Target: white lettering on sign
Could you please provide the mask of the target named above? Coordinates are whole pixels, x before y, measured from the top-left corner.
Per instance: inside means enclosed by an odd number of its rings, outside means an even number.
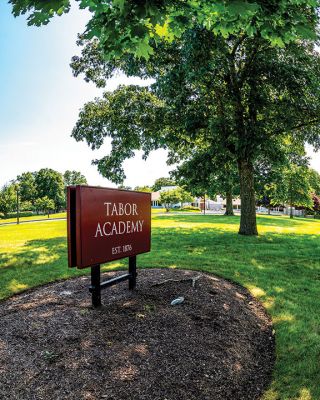
[[[112,253],[113,255],[123,253],[130,251],[132,251],[132,245],[130,244],[128,244],[126,245],[114,247],[112,249]]]
[[[105,207],[106,205],[107,216],[115,216],[113,215],[120,216],[124,215],[128,216],[133,215],[138,215],[137,208],[137,204],[133,203],[120,203],[104,202]]]
[[[135,221],[128,220],[124,221],[112,221],[98,222],[96,227],[95,238],[99,237],[108,236],[128,234],[139,232],[142,232],[143,228],[144,220],[137,220]],[[137,204],[133,203],[120,203],[104,202],[106,209],[106,216],[138,216]],[[120,250],[114,250],[118,253]]]
[[[96,232],[94,236],[95,237],[109,236],[116,235],[128,234],[138,232],[142,232],[144,221],[145,220],[140,220],[136,221],[129,221],[123,222],[125,221],[109,222],[101,223],[99,222],[97,223]]]

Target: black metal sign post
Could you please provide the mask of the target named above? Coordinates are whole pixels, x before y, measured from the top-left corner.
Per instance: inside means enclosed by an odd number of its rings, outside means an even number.
[[[91,267],[91,285],[89,289],[89,290],[92,294],[92,306],[96,308],[101,306],[101,294],[100,273],[100,265],[96,265]]]
[[[92,295],[92,306],[95,308],[102,306],[101,299],[101,290],[119,283],[126,280],[129,280],[129,289],[132,290],[136,287],[136,279],[137,275],[136,268],[136,256],[131,256],[133,257],[129,257],[129,273],[111,279],[104,282],[100,283],[100,265],[95,265],[91,267],[91,286],[88,288]]]
[[[136,278],[137,274],[136,269],[136,256],[131,256],[133,257],[129,257],[129,276],[130,274],[129,283],[129,289],[132,290],[135,288],[136,284]]]

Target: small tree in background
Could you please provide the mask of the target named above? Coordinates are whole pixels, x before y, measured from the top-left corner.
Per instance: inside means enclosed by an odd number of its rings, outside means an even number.
[[[320,174],[316,171],[314,169],[310,168],[309,171],[309,178],[310,186],[312,187],[312,191],[317,195],[320,195]]]
[[[73,170],[67,170],[63,175],[64,184],[65,186],[78,185],[88,185],[87,180],[85,176],[81,174],[81,172]]]
[[[290,218],[293,218],[293,207],[313,208],[312,189],[309,179],[310,177],[308,167],[299,166],[292,164],[291,166],[284,168],[281,179],[269,186],[269,191],[271,200],[271,204],[288,204],[290,207]]]
[[[192,194],[201,197],[207,195],[213,197],[220,195],[226,199],[226,208],[225,215],[233,216],[233,205],[232,201],[234,196],[239,196],[240,192],[239,183],[239,178],[235,160],[225,154],[214,154],[207,150],[205,151],[193,152],[192,156],[177,167],[172,173],[179,183],[186,187]]]
[[[137,186],[133,189],[136,191],[150,193],[152,192],[152,188],[146,185],[147,186]]]
[[[44,197],[36,199],[35,203],[35,207],[38,212],[40,211],[48,213],[47,214],[49,219],[50,210],[51,211],[53,211],[55,208],[55,204],[53,200],[48,198],[49,197],[45,196]]]
[[[169,212],[172,207],[176,204],[179,203],[192,202],[193,198],[191,194],[183,189],[178,187],[178,188],[172,190],[164,191],[160,193],[160,198],[159,200],[162,205],[166,208],[166,212]]]
[[[126,186],[122,184],[117,187],[117,188],[121,190],[132,190],[132,187],[130,186]]]
[[[18,175],[16,179],[19,184],[19,191],[21,202],[30,202],[34,205],[34,202],[37,197],[37,189],[35,179],[35,172],[25,172],[20,175]]]
[[[172,179],[168,177],[161,177],[157,179],[156,179],[153,186],[152,187],[152,191],[154,191],[155,192],[160,190],[162,188],[160,187],[168,186],[172,186],[176,185],[175,181]]]
[[[5,218],[6,217],[8,213],[13,212],[16,210],[17,198],[17,193],[15,187],[15,185],[11,184],[6,184],[1,188],[0,193],[0,212],[4,214]]]

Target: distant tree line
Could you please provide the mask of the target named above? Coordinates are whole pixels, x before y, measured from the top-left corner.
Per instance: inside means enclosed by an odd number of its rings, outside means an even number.
[[[292,153],[292,148],[287,161],[271,167],[262,162],[255,170],[255,188],[256,206],[262,206],[270,210],[274,207],[290,207],[290,217],[293,218],[293,208],[305,210],[308,214],[320,215],[320,174],[308,166],[308,160],[303,151],[299,154],[296,149]],[[177,188],[161,193],[159,201],[167,210],[171,208],[173,204],[188,202],[192,202],[192,195],[198,197],[208,197],[213,199],[218,195],[226,199],[226,208],[225,215],[233,215],[233,200],[241,195],[236,168],[230,163],[229,167],[223,169],[215,168],[209,155],[201,153],[183,163],[171,172],[171,178],[167,177],[158,178],[152,186],[136,186],[134,190],[146,192],[153,192],[158,191],[165,186],[178,186]],[[131,187],[119,186],[119,188],[131,190]]]
[[[67,170],[63,174],[50,168],[44,168],[34,172],[25,172],[18,176],[10,182],[2,186],[0,190],[0,216],[6,217],[11,213],[16,212],[18,208],[22,212],[27,211],[38,212],[36,213],[44,212],[48,213],[53,211],[57,212],[66,208],[66,185],[87,184],[86,177],[79,172]]]
[[[233,199],[239,196],[240,190],[236,168],[231,162],[229,167],[223,169],[215,168],[209,154],[199,153],[178,166],[175,170],[171,172],[171,177],[161,177],[155,180],[154,184],[134,187],[119,185],[119,189],[133,190],[145,192],[155,192],[166,186],[179,186],[177,188],[161,193],[160,202],[167,210],[177,203],[193,202],[193,196],[214,198],[219,195],[226,199],[226,215],[233,215]],[[261,162],[255,172],[255,190],[256,204],[270,209],[277,206],[290,206],[290,216],[293,217],[293,208],[304,209],[308,214],[320,215],[320,174],[308,166],[308,161],[303,151],[300,155],[296,150],[288,155],[287,162],[271,166]],[[86,178],[78,171],[67,170],[63,174],[47,167],[35,172],[25,172],[0,188],[0,217],[6,218],[12,213],[16,213],[17,209],[21,212],[44,213],[57,212],[66,208],[66,187],[70,185],[87,184]]]

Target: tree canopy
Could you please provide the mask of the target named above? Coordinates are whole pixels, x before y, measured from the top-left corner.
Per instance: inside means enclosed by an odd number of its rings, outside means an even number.
[[[20,197],[23,202],[27,201],[32,203],[32,205],[37,197],[37,189],[35,179],[35,173],[29,172],[25,172],[23,173],[17,177],[17,181],[19,185],[19,193]]]
[[[67,170],[63,175],[64,184],[65,186],[76,185],[87,185],[87,180],[85,176],[81,174],[81,172],[73,170]]]
[[[293,218],[293,207],[298,207],[313,208],[312,189],[310,182],[310,173],[308,168],[291,164],[290,166],[283,169],[282,172],[281,179],[275,182],[271,185],[270,192],[271,204],[286,204],[290,205],[290,217]]]
[[[160,187],[168,186],[172,186],[176,185],[176,183],[172,178],[166,177],[161,177],[157,179],[156,179],[152,187],[152,190],[155,191],[155,192],[160,190],[162,188]]]
[[[80,172],[67,170],[64,174],[48,168],[43,168],[38,171],[32,172],[24,172],[16,177],[16,179],[3,186],[0,191],[0,212],[6,214],[9,212],[16,211],[17,205],[17,193],[19,199],[20,209],[28,211],[35,210],[44,210],[61,209],[65,208],[65,186],[70,185],[83,184],[87,184],[87,180]]]
[[[5,217],[11,211],[16,209],[17,199],[17,188],[12,184],[5,184],[0,190],[0,213],[3,213]]]
[[[251,37],[259,36],[271,44],[283,47],[287,44],[301,38],[307,39],[316,37],[316,29],[318,18],[317,12],[319,5],[318,0],[286,0],[272,1],[220,0],[213,2],[209,0],[144,0],[140,1],[118,0],[78,0],[79,7],[87,10],[92,14],[83,36],[87,39],[98,38],[100,47],[109,60],[120,57],[125,53],[147,58],[157,50],[157,46],[164,41],[171,42],[180,37],[187,31],[197,25],[201,28],[227,39],[231,36],[244,35]],[[10,0],[14,16],[26,14],[29,25],[38,25],[47,24],[53,16],[65,14],[70,10],[71,0]]]
[[[36,199],[35,203],[35,207],[37,211],[43,211],[47,213],[49,219],[49,212],[55,209],[55,205],[54,201],[46,196],[43,197],[39,198]]]
[[[50,200],[53,200],[56,209],[63,208],[65,205],[65,201],[64,184],[62,174],[56,171],[49,168],[44,168],[39,170],[36,174],[35,178],[35,182],[37,187],[38,198],[43,198],[47,196]]]

